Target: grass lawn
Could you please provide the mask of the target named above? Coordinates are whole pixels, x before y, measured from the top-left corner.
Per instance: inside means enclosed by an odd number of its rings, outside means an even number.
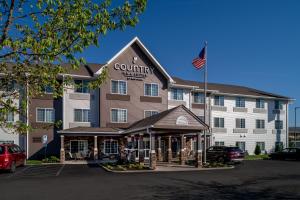
[[[42,163],[42,161],[40,160],[27,160],[26,163],[26,165],[41,165]]]
[[[269,156],[266,154],[263,154],[259,155],[249,155],[245,156],[245,160],[258,160],[269,159]]]

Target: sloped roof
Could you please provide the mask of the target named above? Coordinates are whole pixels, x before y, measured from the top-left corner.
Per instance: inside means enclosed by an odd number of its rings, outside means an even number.
[[[75,127],[73,128],[65,129],[57,132],[62,133],[88,133],[86,132],[91,133],[116,133],[120,132],[120,130],[116,128],[102,127]]]
[[[74,75],[82,76],[86,76],[93,77],[96,72],[104,66],[104,64],[93,63],[89,63],[82,65],[80,65],[78,69],[72,69],[71,65],[67,63],[63,63],[65,64],[61,65],[67,69],[67,74]]]
[[[157,114],[143,119],[136,122],[129,126],[126,132],[130,131],[131,130],[137,129],[145,127],[154,126],[155,129],[155,123],[156,123],[168,115],[175,110],[179,108],[182,108],[189,114],[193,117],[201,124],[205,127],[208,128],[208,125],[206,124],[198,117],[192,112],[183,105],[179,105],[179,106],[166,110]],[[175,129],[178,127],[174,127]]]
[[[247,87],[242,86],[225,84],[213,83],[208,83],[207,85],[207,89],[210,90],[215,90],[219,92],[220,93],[239,94],[245,95],[256,96],[269,97],[287,99],[287,100],[292,99],[289,97],[280,95],[263,91]],[[204,88],[204,83],[195,81],[185,80],[177,77],[173,77],[173,81],[174,80],[176,84],[191,86],[199,87],[200,89],[203,88]]]

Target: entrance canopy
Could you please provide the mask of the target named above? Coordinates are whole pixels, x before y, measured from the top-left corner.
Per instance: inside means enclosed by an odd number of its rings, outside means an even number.
[[[83,136],[81,135],[88,136],[114,136],[121,135],[122,131],[118,129],[114,128],[98,127],[74,127],[76,128],[65,129],[57,132],[60,133],[58,134],[73,136]]]
[[[210,127],[206,124],[198,117],[192,112],[183,105],[178,106],[147,118],[141,120],[134,123],[126,130],[125,130],[123,134],[127,135],[133,134],[139,132],[143,132],[151,130],[152,133],[162,134],[165,133],[198,133],[208,129]]]

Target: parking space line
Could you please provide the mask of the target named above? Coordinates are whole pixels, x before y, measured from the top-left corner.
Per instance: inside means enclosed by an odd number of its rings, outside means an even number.
[[[19,174],[20,174],[31,167],[32,166],[25,166],[23,169],[14,173],[13,173],[6,178],[10,178]]]
[[[58,171],[57,170],[56,176],[59,176],[63,169],[65,165],[64,163]]]

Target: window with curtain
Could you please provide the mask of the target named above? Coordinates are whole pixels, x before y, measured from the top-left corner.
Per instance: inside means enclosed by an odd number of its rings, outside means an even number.
[[[236,107],[245,107],[245,98],[243,97],[236,97]]]
[[[257,119],[256,122],[256,129],[265,129],[265,120],[261,120]]]
[[[171,88],[171,99],[174,100],[183,100],[183,91],[184,93],[183,89],[175,88]]]
[[[283,102],[278,100],[275,100],[275,109],[280,110],[284,109],[283,108]]]
[[[283,121],[281,120],[275,120],[275,129],[283,129]]]
[[[194,94],[194,103],[199,103],[204,104],[204,94],[202,93],[197,92],[195,93]]]
[[[246,128],[245,125],[245,119],[241,118],[237,118],[236,121],[236,128]]]
[[[214,127],[219,128],[224,128],[224,118],[220,118],[216,117],[214,119]]]
[[[111,83],[111,93],[114,94],[123,94],[123,95],[127,94],[127,82],[122,80],[112,80]]]
[[[6,121],[7,120],[9,122],[14,122],[14,112],[9,112],[7,115]]]
[[[111,122],[116,123],[126,123],[127,121],[127,110],[125,109],[111,109]]]
[[[43,122],[50,123],[54,122],[55,117],[54,113],[54,109],[48,108],[38,108],[37,111],[37,122]]]
[[[144,116],[145,118],[158,114],[158,111],[152,110],[147,110],[145,111],[144,112]]]
[[[214,105],[219,106],[224,106],[224,96],[214,96]]]
[[[265,104],[264,106],[265,102],[263,99],[256,99],[256,108],[261,108],[261,109],[265,108]]]
[[[158,84],[154,83],[145,83],[144,86],[144,95],[147,96],[158,96]]]
[[[80,93],[89,93],[90,91],[89,86],[88,88],[89,82],[89,80],[74,80],[75,86],[75,92]]]
[[[90,119],[90,110],[88,109],[74,109],[74,122],[88,122],[92,121]]]

